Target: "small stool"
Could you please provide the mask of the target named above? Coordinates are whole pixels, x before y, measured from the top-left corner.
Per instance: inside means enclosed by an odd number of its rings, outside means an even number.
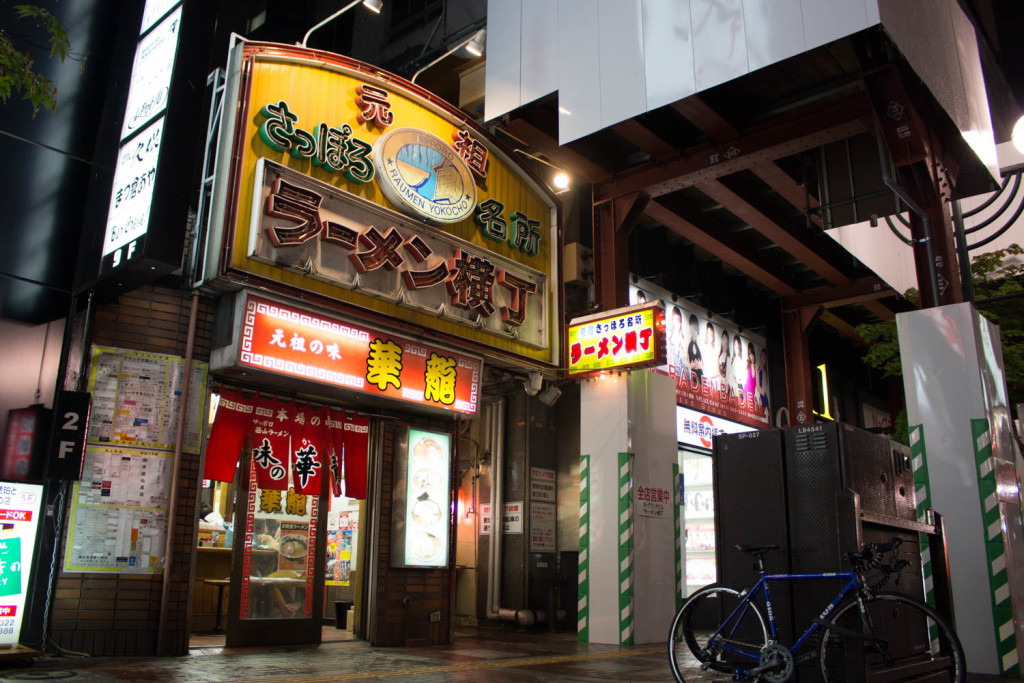
[[[221,623],[224,591],[230,584],[230,579],[204,579],[204,583],[218,588],[218,593],[214,633],[222,633]]]

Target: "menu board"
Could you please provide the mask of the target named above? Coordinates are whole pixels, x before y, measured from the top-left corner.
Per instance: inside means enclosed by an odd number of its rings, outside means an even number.
[[[409,433],[405,477],[405,505],[404,524],[394,540],[400,544],[398,549],[393,547],[392,554],[400,554],[402,561],[400,566],[413,567],[445,567],[448,563],[447,557],[449,541],[450,438],[448,434],[411,429]]]
[[[198,453],[205,407],[207,364],[193,361],[189,396],[183,401],[185,360],[181,357],[105,347],[93,347],[89,386],[93,401],[81,478],[73,487],[64,562],[64,572],[91,572],[161,573],[164,567],[176,431],[183,402],[187,411],[183,447],[185,452]]]
[[[180,357],[103,347],[93,347],[89,389],[93,397],[89,431],[87,437],[87,443],[166,449],[174,449],[178,417],[181,406],[184,360]],[[186,427],[183,448],[186,452],[197,453],[200,447],[200,435],[206,392],[207,364],[193,361],[193,373],[187,405]]]
[[[72,496],[71,517],[65,551],[64,570],[71,572],[100,572],[157,573],[163,570],[170,488],[174,455],[164,452],[89,445],[86,450],[81,481],[75,483]]]
[[[25,611],[24,607],[30,579],[34,572],[34,549],[39,520],[43,489],[42,485],[4,482],[0,484],[0,646],[13,648],[20,642],[20,632]]]

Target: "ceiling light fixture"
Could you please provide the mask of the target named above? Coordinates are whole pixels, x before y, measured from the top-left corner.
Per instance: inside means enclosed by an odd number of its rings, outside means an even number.
[[[556,194],[560,194],[568,190],[571,184],[571,179],[568,173],[559,167],[542,158],[516,148],[514,152],[534,160],[553,169],[555,173],[551,180],[551,184],[556,190]]]
[[[478,57],[484,54],[485,46],[484,42],[486,34],[486,29],[479,29],[468,38],[458,43],[449,50],[426,65],[417,70],[410,79],[410,82],[415,83],[418,76],[444,59],[460,49],[465,48],[473,57]]]

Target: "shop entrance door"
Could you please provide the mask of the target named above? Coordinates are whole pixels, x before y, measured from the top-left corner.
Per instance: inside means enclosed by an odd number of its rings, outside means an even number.
[[[320,496],[298,494],[292,489],[281,491],[257,488],[251,459],[246,452],[241,461],[239,496],[237,508],[226,646],[232,647],[320,642],[322,631],[326,534],[317,532],[325,528],[327,512],[328,477],[322,477],[323,489]]]

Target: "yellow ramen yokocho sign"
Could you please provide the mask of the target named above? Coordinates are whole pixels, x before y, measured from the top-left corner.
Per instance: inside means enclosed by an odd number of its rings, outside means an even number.
[[[243,43],[232,56],[232,68],[237,70],[238,118],[235,123],[231,206],[226,213],[227,269],[346,302],[517,357],[554,365],[560,357],[556,210],[552,197],[492,144],[485,133],[456,110],[430,101],[402,80],[343,57],[286,45]]]

